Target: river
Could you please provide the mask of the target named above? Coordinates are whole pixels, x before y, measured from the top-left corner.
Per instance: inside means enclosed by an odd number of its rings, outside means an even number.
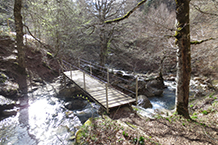
[[[89,118],[93,116],[95,117],[98,116],[97,111],[99,108],[99,106],[93,103],[89,103],[83,108],[79,110],[69,110],[64,107],[65,101],[59,98],[55,98],[55,92],[54,88],[57,87],[58,82],[53,84],[48,84],[44,86],[39,88],[35,91],[28,94],[28,102],[29,106],[19,110],[17,114],[13,116],[7,118],[0,121],[0,145],[53,145],[61,145],[61,144],[65,145],[72,144],[76,132],[85,121]],[[140,108],[139,113],[145,116],[148,116],[155,113],[155,109],[159,109],[163,108],[171,110],[174,109],[175,101],[175,93],[172,83],[168,82],[164,82],[169,87],[165,89],[162,97],[157,97],[149,98],[153,106],[153,109],[146,109]]]

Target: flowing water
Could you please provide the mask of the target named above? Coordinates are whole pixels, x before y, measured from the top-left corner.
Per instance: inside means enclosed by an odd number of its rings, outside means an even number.
[[[79,110],[69,110],[64,107],[65,102],[62,100],[55,97],[55,92],[54,88],[57,88],[57,84],[47,85],[38,89],[32,93],[27,95],[29,96],[28,101],[29,106],[19,110],[17,115],[9,117],[0,121],[0,145],[37,145],[35,144],[44,145],[64,145],[73,144],[73,140],[76,132],[85,121],[89,118],[93,116],[98,116],[97,111],[99,108],[99,106],[93,103],[89,103],[83,108]],[[174,108],[175,100],[175,95],[172,83],[164,82],[169,88],[165,89],[162,97],[157,97],[149,98],[154,108],[150,109],[146,109],[140,108],[139,113],[146,116],[153,114],[155,109],[159,109],[163,108],[172,110]]]
[[[0,121],[0,145],[37,145],[35,144],[42,145],[60,145],[64,144],[65,145],[72,144],[74,139],[75,133],[85,121],[89,118],[93,116],[97,116],[97,112],[98,106],[93,103],[89,103],[83,108],[79,110],[69,110],[64,107],[65,102],[62,100],[54,97],[54,92],[53,87],[48,85],[41,88],[29,95],[28,102],[29,106],[19,110],[17,115],[9,117]]]
[[[151,118],[156,114],[157,110],[163,110],[168,109],[166,110],[172,111],[175,107],[175,95],[176,83],[171,81],[165,81],[164,84],[168,87],[166,88],[165,88],[162,96],[149,98],[150,101],[153,107],[151,108],[145,109],[139,106],[137,106],[138,110],[138,113],[142,115],[142,116],[146,116]],[[134,107],[136,107],[135,105]]]

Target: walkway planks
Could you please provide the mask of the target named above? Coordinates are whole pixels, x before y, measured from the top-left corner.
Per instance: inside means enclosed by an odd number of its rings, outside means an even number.
[[[84,85],[84,75],[82,71],[78,70],[73,70],[75,71],[70,71],[64,72],[65,77],[66,76],[72,81],[76,84],[82,89],[88,93],[90,97],[96,101],[106,109],[107,109],[106,96],[106,87],[104,83],[91,76],[87,74],[85,74],[85,88]],[[135,98],[130,97],[119,91],[110,87],[108,87],[108,109],[126,104],[131,103],[136,101]]]

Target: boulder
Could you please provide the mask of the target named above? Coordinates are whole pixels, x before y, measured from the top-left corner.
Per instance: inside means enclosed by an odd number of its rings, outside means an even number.
[[[84,100],[80,98],[75,98],[77,99],[73,99],[72,101],[65,103],[64,107],[65,105],[65,109],[66,108],[70,110],[80,110],[84,108],[85,108],[85,107],[88,103],[88,101],[86,100]]]
[[[62,98],[66,98],[64,99],[68,100],[78,95],[84,94],[79,88],[75,87],[67,87],[69,88],[64,88],[58,91],[57,96],[57,97]]]
[[[0,72],[0,95],[7,97],[13,97],[17,95],[18,93],[18,84],[15,83],[9,80],[9,77],[4,74],[5,73]]]
[[[162,96],[163,92],[163,90],[162,89],[150,88],[148,90],[150,94],[153,94],[153,96]]]
[[[144,95],[139,95],[138,98],[138,105],[146,109],[147,108],[152,108],[152,105],[149,99]]]
[[[147,84],[147,88],[151,88],[160,89],[164,89],[165,87],[163,80],[159,78],[157,78],[157,79],[149,81]]]
[[[161,96],[163,94],[163,90],[165,87],[164,83],[162,79],[158,77],[159,78],[157,78],[154,80],[149,81],[146,85],[147,90],[155,96]]]
[[[149,81],[147,83],[144,81],[139,81],[138,85],[139,87],[138,91],[139,95],[145,95],[147,97],[161,96],[163,94],[164,84],[161,80],[157,79]]]

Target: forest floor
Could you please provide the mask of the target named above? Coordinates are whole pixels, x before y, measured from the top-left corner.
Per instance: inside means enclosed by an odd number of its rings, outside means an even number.
[[[161,116],[161,114],[157,114],[153,119],[148,118],[138,115],[136,110],[131,109],[131,107],[126,106],[113,111],[109,116],[103,115],[101,117],[92,119],[85,123],[81,129],[81,134],[77,134],[77,141],[79,141],[79,144],[88,144],[92,145],[99,144],[113,144],[128,145],[132,144],[147,145],[151,144],[174,145],[214,145],[218,144],[218,95],[210,95],[199,98],[197,98],[190,103],[190,115],[191,119],[186,119],[176,114],[172,114],[164,117]]]

